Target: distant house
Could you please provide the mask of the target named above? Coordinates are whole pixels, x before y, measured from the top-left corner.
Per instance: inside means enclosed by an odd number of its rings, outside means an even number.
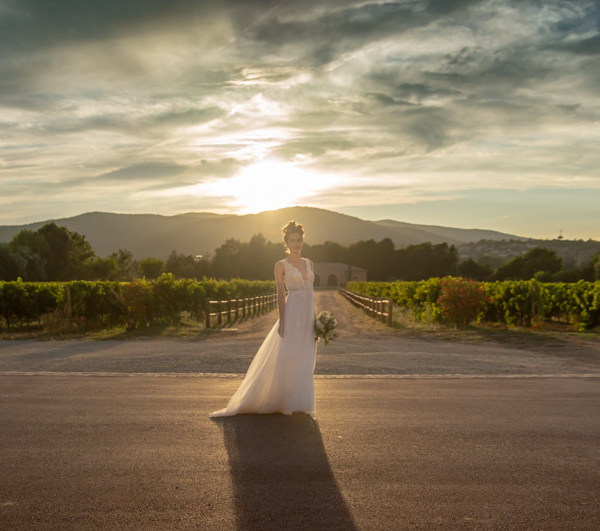
[[[314,287],[336,287],[345,285],[349,280],[362,281],[367,281],[367,269],[357,267],[342,263],[314,263],[315,272]]]

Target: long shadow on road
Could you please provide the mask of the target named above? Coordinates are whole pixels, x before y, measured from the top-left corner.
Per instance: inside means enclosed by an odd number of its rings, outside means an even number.
[[[311,530],[320,529],[352,531],[357,529],[332,472],[322,439],[318,423],[305,414],[284,415],[273,414],[269,415],[244,415],[213,419],[222,430],[229,461],[233,485],[235,509],[238,529],[280,530],[285,529]]]

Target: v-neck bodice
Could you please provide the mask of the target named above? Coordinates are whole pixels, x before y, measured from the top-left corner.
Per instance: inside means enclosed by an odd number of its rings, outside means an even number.
[[[306,268],[306,275],[305,277],[302,271],[286,259],[282,261],[285,267],[285,276],[284,281],[287,286],[289,291],[313,291],[314,274],[308,260],[303,258],[303,262]]]

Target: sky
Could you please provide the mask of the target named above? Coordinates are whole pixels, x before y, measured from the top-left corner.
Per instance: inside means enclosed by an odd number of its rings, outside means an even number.
[[[488,229],[537,238],[600,239],[600,4],[594,0],[406,0],[394,2],[323,0],[254,1],[250,0],[0,0],[0,225],[14,225],[96,211],[171,215],[188,212],[251,213],[298,205],[324,208],[366,219],[393,219],[412,223]]]

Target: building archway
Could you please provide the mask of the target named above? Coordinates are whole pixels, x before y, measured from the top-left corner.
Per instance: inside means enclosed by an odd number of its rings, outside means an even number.
[[[333,287],[344,286],[349,280],[367,281],[367,270],[365,269],[343,263],[315,262],[314,266],[315,284],[313,285],[320,287]]]

